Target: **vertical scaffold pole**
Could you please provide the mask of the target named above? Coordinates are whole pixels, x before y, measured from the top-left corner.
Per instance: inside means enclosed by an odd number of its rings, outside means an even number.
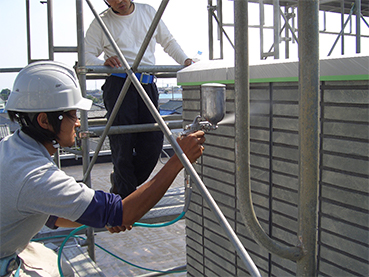
[[[76,0],[77,27],[77,34],[78,56],[78,66],[84,68],[86,63],[85,60],[84,32],[83,15],[83,0]],[[89,140],[87,136],[86,138],[82,138],[82,151],[83,171],[84,176],[89,166],[90,161],[89,156]],[[88,246],[88,252],[91,259],[95,261],[94,233],[94,231],[92,227],[87,228],[87,238],[86,243]],[[79,78],[80,85],[83,97],[86,97],[86,75],[84,71],[80,71]],[[88,131],[88,116],[87,111],[81,111],[81,131]],[[89,187],[91,187],[91,181],[90,174],[88,174],[84,182]]]
[[[54,42],[53,23],[53,0],[48,0],[47,3],[47,8],[48,34],[48,46],[49,56],[49,60],[54,60]]]
[[[317,221],[319,164],[319,120],[320,116],[319,107],[320,102],[319,97],[319,0],[298,0],[299,59],[299,150],[300,154],[299,161],[299,214],[298,218],[299,224],[298,235],[306,255],[297,262],[297,276],[316,276],[317,272]]]
[[[356,53],[361,53],[361,0],[355,0],[355,4],[356,24]]]
[[[273,0],[273,8],[274,34],[274,59],[279,59],[280,57],[280,50],[279,46],[280,40],[280,9],[279,0]]]

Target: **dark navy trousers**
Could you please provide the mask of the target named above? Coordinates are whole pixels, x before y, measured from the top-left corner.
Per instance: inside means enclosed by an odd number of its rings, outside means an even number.
[[[159,156],[161,153],[163,142],[163,134],[160,130],[153,132],[146,132],[125,134],[113,135],[109,135],[110,144],[112,155],[112,161],[114,168],[113,178],[114,186],[112,192],[120,195],[124,198],[135,190],[140,185],[147,180],[157,163]],[[131,84],[116,117],[113,122],[113,126],[139,124],[156,122],[137,91],[133,84]],[[115,76],[109,76],[102,87],[104,103],[109,118],[120,92],[126,79]],[[155,106],[158,107],[158,91],[155,83],[151,83],[143,86],[147,94]]]

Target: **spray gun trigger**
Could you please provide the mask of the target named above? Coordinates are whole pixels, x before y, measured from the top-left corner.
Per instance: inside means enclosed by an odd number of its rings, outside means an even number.
[[[201,116],[199,115],[195,117],[195,118],[191,124],[185,126],[184,131],[181,135],[187,135],[196,131],[201,130],[206,132],[210,131],[215,130],[219,127],[216,125],[211,124],[209,121],[199,121],[201,120]]]

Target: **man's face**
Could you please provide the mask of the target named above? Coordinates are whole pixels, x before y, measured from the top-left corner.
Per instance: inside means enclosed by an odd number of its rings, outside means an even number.
[[[108,4],[111,6],[114,11],[121,15],[127,15],[133,12],[133,3],[131,3],[131,0],[107,0]]]
[[[76,127],[80,127],[80,122],[77,116],[76,111],[77,110],[73,110],[65,113],[62,120],[60,128],[60,131],[58,135],[58,143],[63,147],[70,147],[74,145],[76,135],[76,131],[75,129]]]

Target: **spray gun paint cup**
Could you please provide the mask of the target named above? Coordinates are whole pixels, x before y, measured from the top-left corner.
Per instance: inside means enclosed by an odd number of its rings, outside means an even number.
[[[191,124],[185,126],[184,131],[181,135],[187,135],[198,130],[209,131],[215,130],[218,128],[217,124],[225,117],[226,86],[222,84],[210,83],[201,85],[201,90],[202,116],[198,115]],[[202,117],[207,121],[200,121]]]
[[[202,109],[202,117],[208,121],[215,126],[224,118],[226,107],[225,108],[226,98],[226,86],[222,84],[211,83],[201,85]]]

